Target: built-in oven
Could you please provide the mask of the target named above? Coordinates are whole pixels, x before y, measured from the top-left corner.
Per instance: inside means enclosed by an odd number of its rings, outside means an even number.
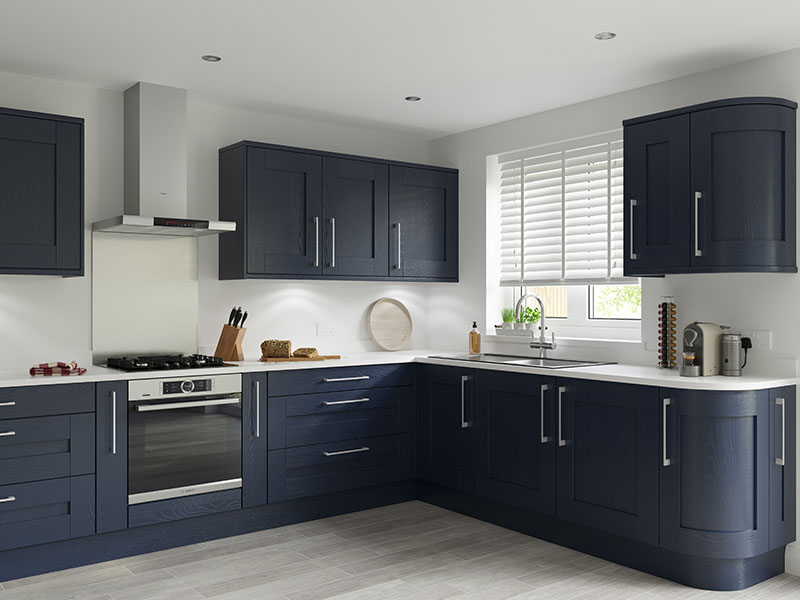
[[[130,505],[242,487],[242,387],[240,374],[133,380],[129,381],[128,434],[128,500]]]

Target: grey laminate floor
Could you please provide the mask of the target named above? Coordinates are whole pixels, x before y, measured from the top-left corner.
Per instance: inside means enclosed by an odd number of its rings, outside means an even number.
[[[706,592],[683,586],[420,502],[407,503],[119,560],[3,583],[0,600],[196,600],[206,598],[218,600],[409,599],[441,600],[572,599],[598,600],[747,598],[800,599],[800,578],[783,575],[740,593]]]

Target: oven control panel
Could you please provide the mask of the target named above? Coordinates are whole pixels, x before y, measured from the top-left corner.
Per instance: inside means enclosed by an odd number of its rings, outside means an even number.
[[[194,397],[211,394],[217,395],[238,394],[242,393],[242,375],[229,373],[203,377],[198,374],[179,377],[144,379],[133,379],[128,382],[128,401],[151,400],[162,398],[174,398],[179,395]]]
[[[169,394],[175,394],[212,391],[212,379],[197,379],[195,380],[169,381],[163,382],[162,393],[166,395]]]

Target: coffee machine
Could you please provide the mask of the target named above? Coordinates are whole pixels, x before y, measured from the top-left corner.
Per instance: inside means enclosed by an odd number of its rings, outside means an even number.
[[[683,334],[683,351],[680,372],[680,376],[711,376],[720,374],[722,327],[714,323],[694,322],[685,327]]]

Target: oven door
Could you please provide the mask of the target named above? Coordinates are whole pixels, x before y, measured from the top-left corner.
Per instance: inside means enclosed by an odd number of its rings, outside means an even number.
[[[129,505],[242,487],[242,411],[241,394],[225,394],[182,399],[129,401],[128,430],[129,458]]]

